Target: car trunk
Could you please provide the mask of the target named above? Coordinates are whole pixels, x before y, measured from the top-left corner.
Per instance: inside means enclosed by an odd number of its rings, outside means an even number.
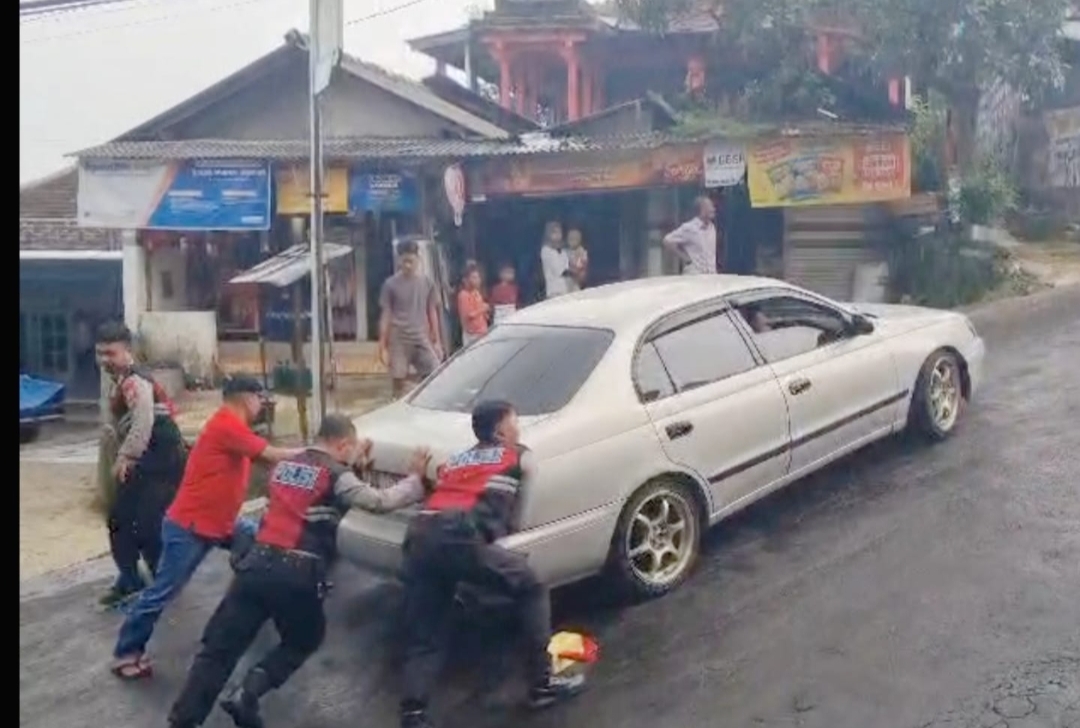
[[[413,407],[402,401],[375,411],[355,420],[359,435],[373,440],[371,483],[378,488],[388,487],[405,475],[412,450],[421,446],[430,448],[433,456],[428,476],[434,478],[436,465],[475,443],[470,413],[441,411]],[[350,511],[342,521],[338,536],[339,551],[351,561],[381,571],[396,571],[400,563],[400,548],[408,521],[421,507],[415,506],[388,514],[375,514],[357,509]],[[523,433],[546,417],[521,417],[519,421]]]

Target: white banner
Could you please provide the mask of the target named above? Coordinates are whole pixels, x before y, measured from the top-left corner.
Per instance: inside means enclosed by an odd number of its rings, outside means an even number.
[[[171,171],[168,162],[154,161],[139,162],[124,161],[95,163],[91,166],[80,164],[78,178],[77,205],[77,225],[89,227],[130,229],[147,227],[151,216],[157,208],[170,183]]]
[[[705,187],[710,188],[735,186],[741,182],[746,172],[746,159],[744,147],[726,142],[711,142],[705,146],[703,162]]]
[[[311,0],[311,20],[312,26],[309,40],[311,57],[310,66],[313,82],[313,92],[317,95],[329,86],[333,70],[339,63],[342,49],[344,20],[343,15],[343,0]]]

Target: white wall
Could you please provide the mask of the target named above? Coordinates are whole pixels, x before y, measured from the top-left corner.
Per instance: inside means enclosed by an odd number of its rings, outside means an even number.
[[[186,254],[178,246],[151,251],[148,255],[149,265],[149,296],[148,309],[152,311],[183,311],[187,309],[187,267]],[[168,278],[169,285],[165,285]]]
[[[188,375],[200,378],[209,378],[213,375],[217,360],[218,344],[217,340],[216,311],[150,311],[142,314],[139,329],[142,344],[150,364],[166,361],[179,363]]]

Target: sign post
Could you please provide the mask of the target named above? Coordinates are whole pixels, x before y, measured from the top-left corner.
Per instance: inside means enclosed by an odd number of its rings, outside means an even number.
[[[322,249],[323,239],[323,151],[322,147],[320,95],[329,86],[333,71],[340,59],[343,29],[342,0],[310,0],[309,11],[310,30],[308,43],[309,63],[309,83],[311,218],[309,231],[311,254],[311,363],[313,398],[315,403],[315,415],[311,428],[315,433],[326,413],[326,390],[324,382],[323,349],[326,304],[325,268]]]

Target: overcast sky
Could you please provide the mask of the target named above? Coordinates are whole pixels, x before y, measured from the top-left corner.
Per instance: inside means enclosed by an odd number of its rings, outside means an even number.
[[[64,154],[109,140],[228,75],[279,45],[288,28],[307,29],[307,0],[134,0],[125,3],[20,20],[20,184],[44,176],[69,164]],[[412,0],[417,4],[393,11],[408,0],[344,0],[346,21],[387,10],[384,16],[345,26],[345,48],[349,53],[418,79],[432,70],[433,63],[406,48],[405,39],[450,29],[464,23],[470,8],[485,5],[482,0]]]

